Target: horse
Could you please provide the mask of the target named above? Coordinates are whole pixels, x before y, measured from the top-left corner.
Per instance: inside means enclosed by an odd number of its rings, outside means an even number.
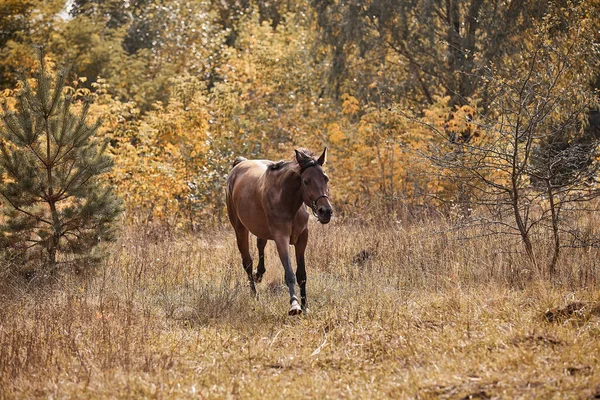
[[[285,274],[285,282],[289,289],[290,301],[289,315],[296,315],[307,311],[305,252],[308,240],[308,225],[309,215],[306,207],[310,208],[320,223],[327,224],[332,219],[333,209],[329,199],[328,178],[322,167],[326,164],[327,150],[326,147],[320,157],[316,158],[313,153],[305,149],[296,149],[294,158],[290,161],[250,160],[240,157],[236,158],[227,180],[226,195],[226,202],[229,219],[235,231],[238,249],[242,257],[242,265],[248,277],[252,295],[257,296],[255,282],[260,283],[265,272],[264,259],[264,249],[268,240],[274,240]],[[256,236],[259,255],[259,262],[256,273],[253,275],[253,262],[249,249],[249,232]],[[294,245],[297,264],[297,270],[294,276],[289,254],[289,245]],[[300,286],[301,307],[295,294],[296,280]]]

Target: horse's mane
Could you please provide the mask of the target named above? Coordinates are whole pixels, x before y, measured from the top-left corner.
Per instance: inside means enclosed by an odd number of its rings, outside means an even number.
[[[296,150],[306,157],[304,157],[301,165],[298,161],[295,153],[291,160],[281,160],[272,164],[268,165],[268,170],[274,171],[286,169],[292,169],[296,172],[299,173],[303,171],[307,168],[313,166],[317,164],[317,160],[313,152],[307,149],[301,148]]]
[[[234,167],[238,165],[240,163],[247,160],[245,157],[238,156],[240,157],[237,157],[234,161],[232,165],[232,167]]]

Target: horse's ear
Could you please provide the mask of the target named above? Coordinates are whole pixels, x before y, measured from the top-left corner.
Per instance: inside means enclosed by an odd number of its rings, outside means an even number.
[[[318,164],[322,166],[326,163],[327,155],[327,147],[325,147],[323,152],[322,154],[317,161]]]
[[[305,161],[307,157],[304,153],[297,150],[297,149],[293,150],[295,151],[296,159],[299,165],[304,165],[304,161]]]

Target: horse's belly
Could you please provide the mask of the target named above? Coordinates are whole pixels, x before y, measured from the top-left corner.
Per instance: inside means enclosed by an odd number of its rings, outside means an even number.
[[[238,206],[238,217],[249,232],[256,236],[264,239],[273,240],[273,236],[266,218],[264,211],[260,205],[252,202],[246,202]]]

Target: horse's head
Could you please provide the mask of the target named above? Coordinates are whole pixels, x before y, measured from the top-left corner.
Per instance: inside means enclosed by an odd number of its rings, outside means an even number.
[[[326,224],[330,222],[333,212],[332,206],[329,200],[328,193],[329,193],[328,184],[329,179],[322,167],[326,161],[327,148],[325,148],[321,156],[317,159],[303,151],[295,150],[296,154],[296,159],[300,167],[301,187],[301,191],[304,203],[311,208],[316,217],[322,224]]]

